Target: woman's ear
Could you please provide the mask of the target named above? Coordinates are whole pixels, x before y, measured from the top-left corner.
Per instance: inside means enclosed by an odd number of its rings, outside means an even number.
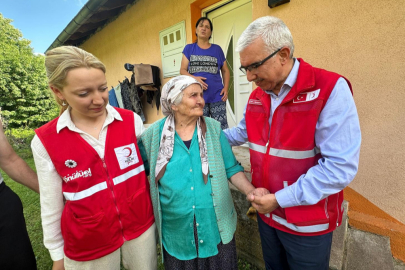
[[[49,85],[49,86],[54,94],[61,100],[65,100],[65,99],[61,91],[55,87],[51,85]]]
[[[171,105],[171,107],[173,111],[177,111],[178,109],[176,105]]]

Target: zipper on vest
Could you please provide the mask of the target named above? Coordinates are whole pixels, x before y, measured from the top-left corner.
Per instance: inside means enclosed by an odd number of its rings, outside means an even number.
[[[120,214],[116,201],[115,195],[113,189],[113,184],[111,183],[108,171],[108,169],[105,162],[104,157],[102,160],[103,166],[106,172],[109,185],[110,185],[110,190],[112,194],[113,200],[114,198],[114,203],[117,213],[119,222],[121,229],[122,236],[124,241],[126,241],[123,230],[124,230],[120,216]]]
[[[336,205],[337,211],[337,219],[336,223],[337,221],[337,226],[339,226],[339,218],[340,214],[339,203],[339,193],[337,193],[338,197],[337,195],[337,201]]]

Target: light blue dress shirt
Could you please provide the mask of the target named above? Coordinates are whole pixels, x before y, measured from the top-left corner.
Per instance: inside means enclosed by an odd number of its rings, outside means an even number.
[[[284,208],[301,205],[312,205],[332,194],[339,192],[353,180],[357,172],[358,168],[361,139],[361,134],[359,121],[356,107],[349,86],[344,78],[339,78],[324,108],[320,114],[316,127],[315,136],[315,141],[316,145],[320,150],[322,156],[317,165],[310,168],[306,174],[301,175],[295,183],[275,193],[276,199],[280,206]],[[272,117],[276,108],[278,107],[296,82],[300,63],[295,58],[295,62],[291,71],[280,91],[278,96],[271,91],[265,91],[271,98],[271,110],[269,120],[270,127],[272,122]],[[246,107],[244,117],[236,127],[224,130],[225,135],[232,146],[241,145],[248,141],[245,118]]]

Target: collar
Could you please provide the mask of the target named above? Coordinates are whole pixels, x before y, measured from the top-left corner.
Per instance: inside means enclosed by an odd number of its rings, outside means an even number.
[[[63,128],[67,127],[69,130],[77,132],[79,131],[74,124],[71,119],[70,113],[71,107],[70,107],[62,113],[59,118],[57,122],[57,133],[59,133]],[[123,121],[122,117],[121,116],[115,108],[114,108],[109,104],[107,104],[106,108],[107,112],[107,116],[103,125],[103,128],[111,123],[115,120]]]
[[[297,79],[299,67],[301,63],[294,58],[294,63],[293,67],[288,76],[286,80],[283,85],[283,86],[287,85],[291,88],[293,87]]]

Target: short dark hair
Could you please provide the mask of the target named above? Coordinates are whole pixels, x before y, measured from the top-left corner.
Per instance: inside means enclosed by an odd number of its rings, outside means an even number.
[[[213,26],[212,23],[210,19],[206,17],[203,17],[199,18],[196,24],[195,28],[197,28],[201,21],[202,22],[206,20],[209,22],[210,26],[211,34],[213,30]],[[211,37],[210,35],[209,40]],[[197,37],[197,32],[196,35]]]

